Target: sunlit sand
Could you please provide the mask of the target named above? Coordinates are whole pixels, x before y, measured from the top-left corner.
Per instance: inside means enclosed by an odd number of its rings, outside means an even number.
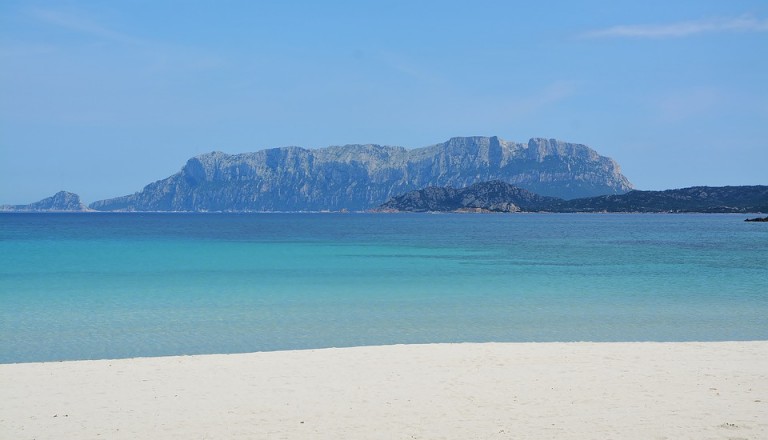
[[[217,438],[238,439],[284,438],[291,439],[488,439],[523,438],[594,439],[768,438],[768,341],[752,342],[658,343],[508,343],[407,345],[237,354],[0,365],[0,438],[16,439],[111,438],[195,439]]]

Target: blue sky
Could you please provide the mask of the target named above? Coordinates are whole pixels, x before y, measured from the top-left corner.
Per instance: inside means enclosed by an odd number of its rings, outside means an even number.
[[[30,203],[63,189],[79,193],[85,202],[132,193],[179,170],[189,157],[213,150],[235,153],[291,145],[312,147],[367,142],[420,148],[455,136],[488,135],[525,143],[529,137],[545,137],[586,144],[617,161],[638,189],[663,189],[699,185],[768,184],[768,1],[551,1],[547,2],[353,1],[4,1],[0,3],[0,203]]]

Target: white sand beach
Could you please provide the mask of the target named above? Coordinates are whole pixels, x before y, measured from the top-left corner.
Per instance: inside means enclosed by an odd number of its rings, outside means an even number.
[[[750,342],[660,343],[513,343],[409,345],[237,354],[0,365],[0,439],[545,439],[768,439],[768,341]]]

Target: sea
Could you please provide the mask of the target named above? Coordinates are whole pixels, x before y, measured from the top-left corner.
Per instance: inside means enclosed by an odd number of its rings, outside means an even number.
[[[251,213],[80,213],[20,214],[4,213],[0,215],[0,363],[228,353],[372,345],[453,342],[670,341],[768,340],[768,224],[743,222],[749,216],[725,214],[475,214]]]

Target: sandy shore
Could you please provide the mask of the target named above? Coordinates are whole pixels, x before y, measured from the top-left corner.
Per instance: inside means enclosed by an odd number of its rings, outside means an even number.
[[[768,439],[768,341],[709,343],[632,343],[446,344],[369,347],[243,354],[0,365],[0,438],[5,439],[521,439]]]

